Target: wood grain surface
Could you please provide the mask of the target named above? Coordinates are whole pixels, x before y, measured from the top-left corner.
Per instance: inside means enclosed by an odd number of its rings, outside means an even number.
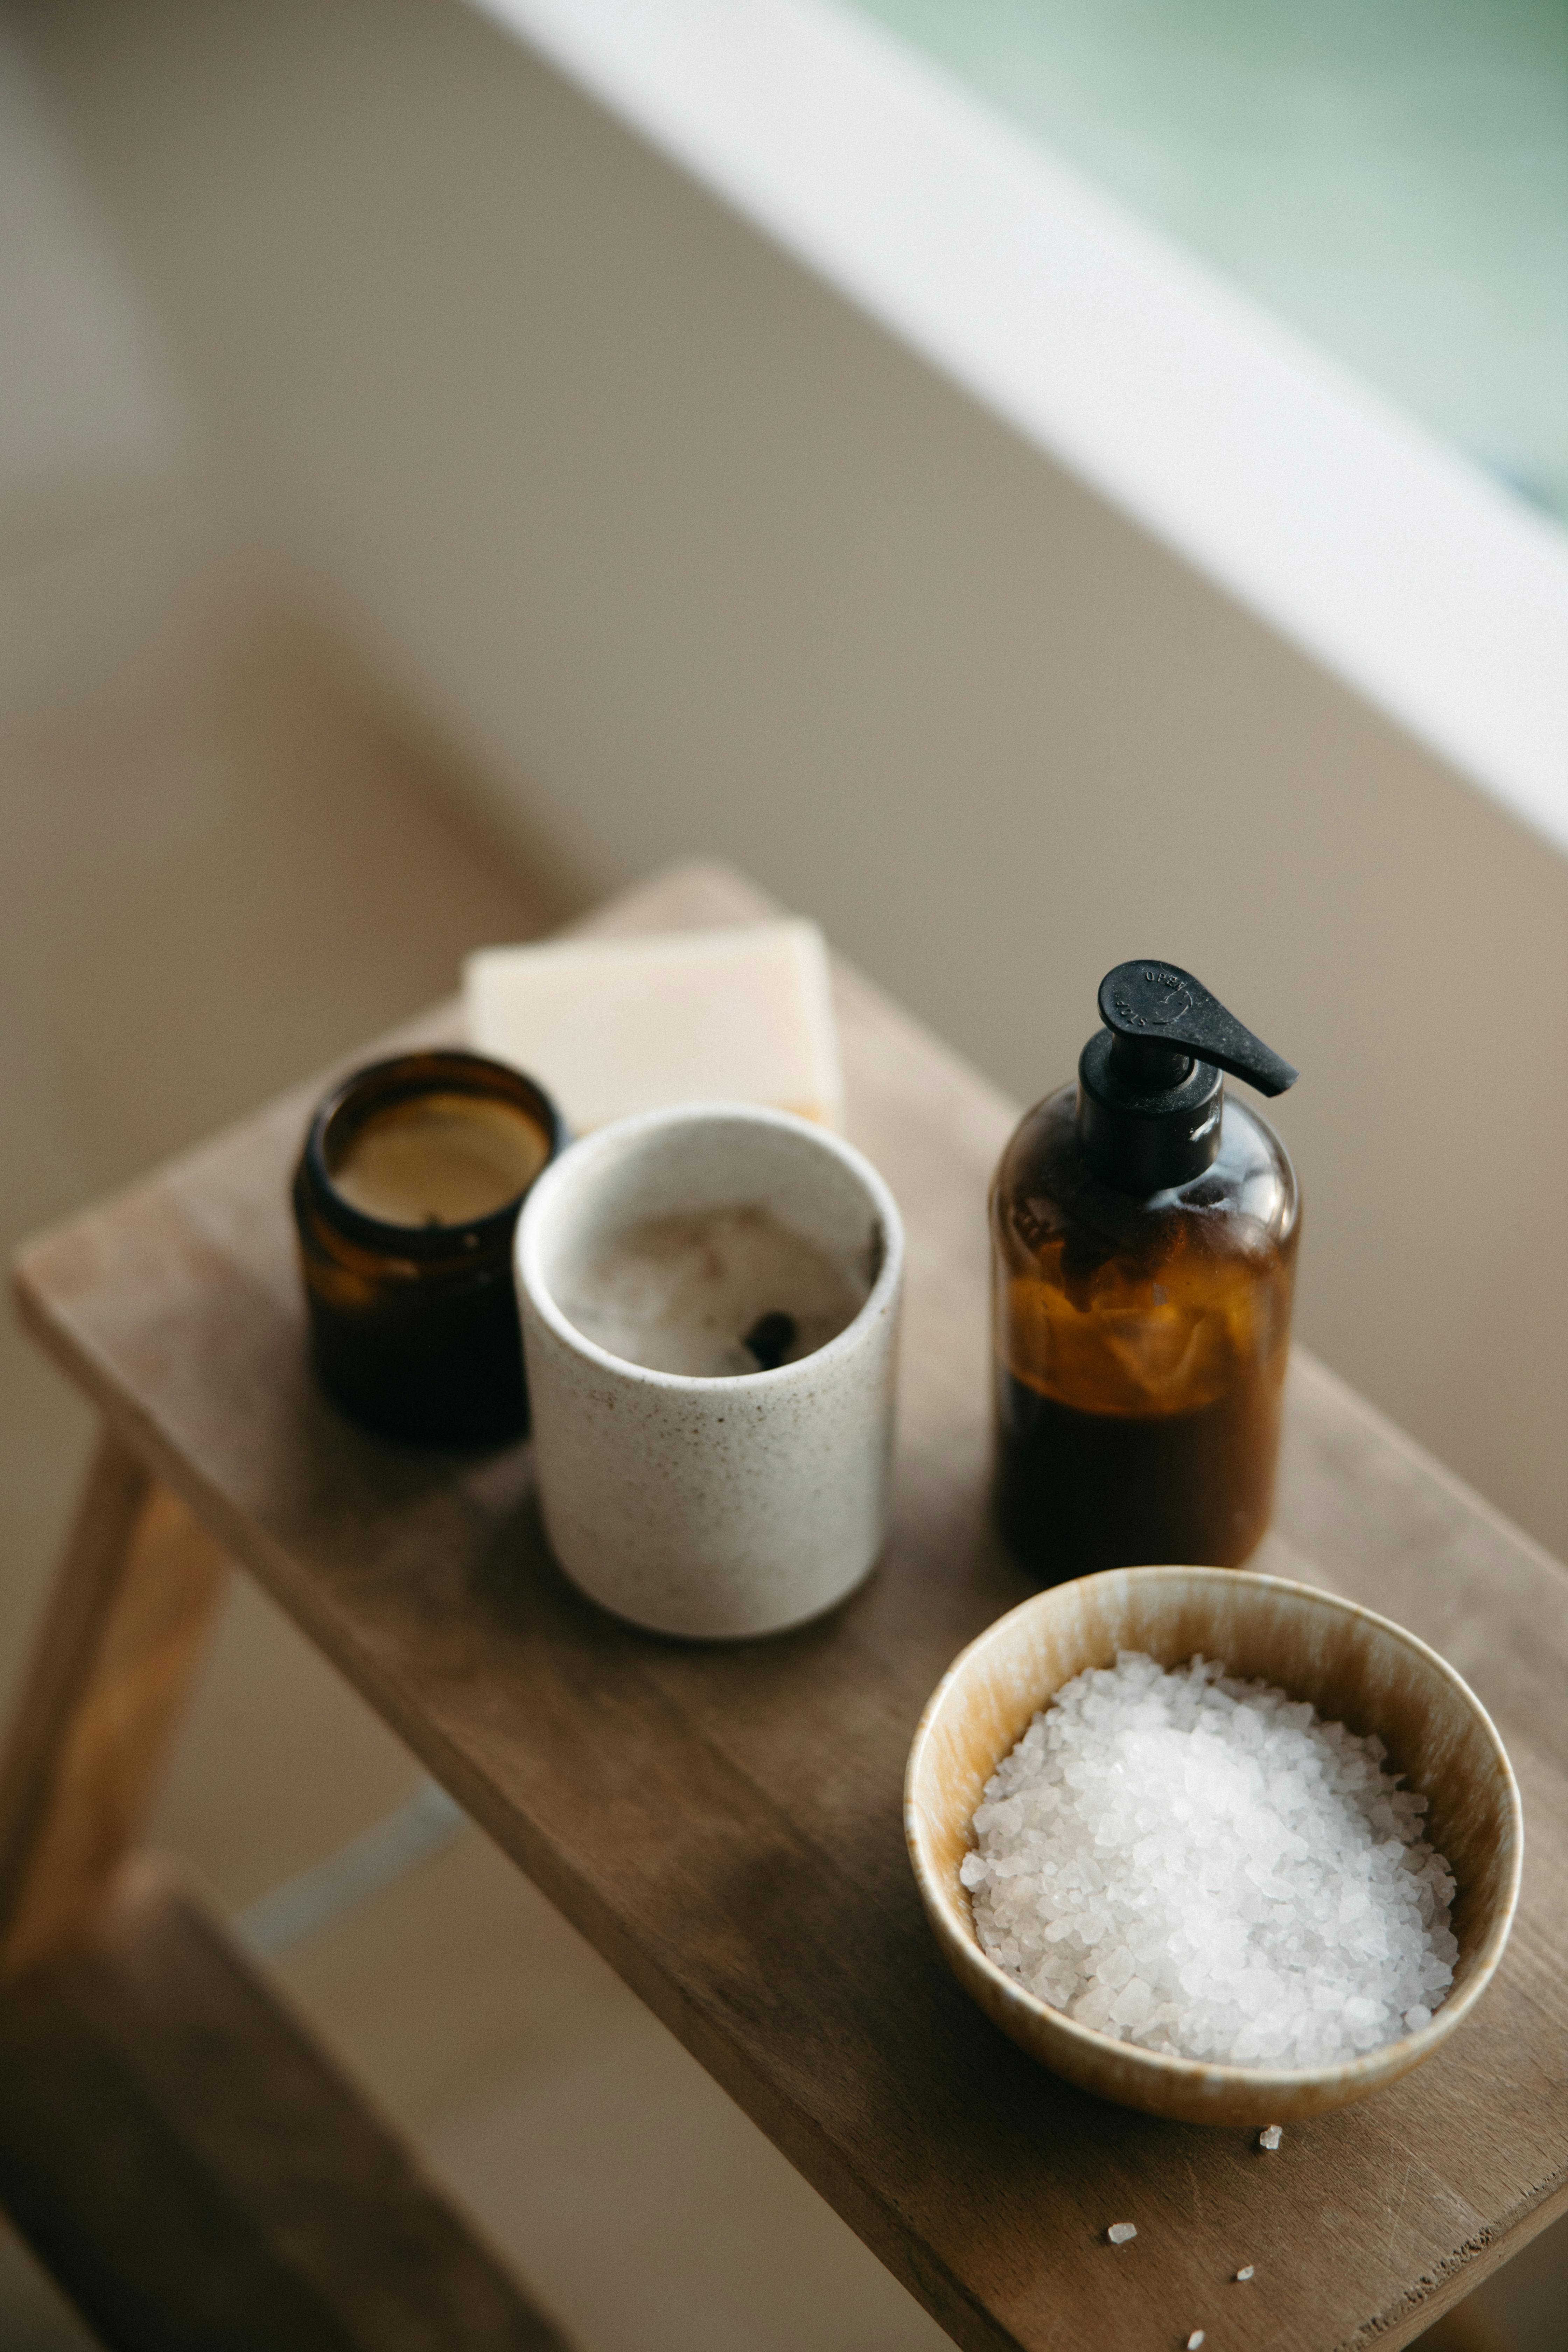
[[[77,1518],[60,1563],[0,1770],[0,1978],[8,1978],[73,1942],[94,1914],[151,1805],[167,1742],[213,1616],[226,1563],[209,1531],[174,1493],[151,1480],[140,1459],[110,1431],[104,1432],[89,1472]]]
[[[345,1426],[310,1385],[287,1199],[288,1176],[321,1079],[30,1249],[18,1273],[23,1316],[130,1445],[180,1495],[964,2347],[1161,2352],[1203,2326],[1210,2352],[1404,2345],[1568,2200],[1568,1582],[1552,1561],[1298,1350],[1278,1525],[1255,1564],[1337,1589],[1405,1622],[1451,1657],[1495,1714],[1524,1785],[1525,1896],[1512,1947],[1479,2013],[1426,2069],[1360,2107],[1291,2128],[1273,2157],[1245,2134],[1165,2124],[1074,2093],[1014,2050],[949,1978],[923,1921],[900,1837],[900,1771],[921,1706],[958,1648],[1028,1590],[987,1525],[986,1181],[1016,1109],[852,972],[837,972],[851,1133],[899,1195],[910,1239],[894,1533],[879,1573],[834,1619],[778,1640],[713,1651],[637,1634],[594,1611],[554,1570],[537,1532],[526,1446],[472,1461],[391,1451]],[[723,868],[686,866],[628,894],[596,919],[603,930],[665,930],[773,911]],[[458,1035],[451,1005],[405,1034]],[[1107,2247],[1109,2222],[1136,2221],[1134,2244]]]
[[[0,2193],[11,2216],[113,2352],[567,2352],[563,2341],[253,1974],[228,1939],[157,1867],[138,1862],[122,1873],[77,1945],[9,1986],[0,2008]]]

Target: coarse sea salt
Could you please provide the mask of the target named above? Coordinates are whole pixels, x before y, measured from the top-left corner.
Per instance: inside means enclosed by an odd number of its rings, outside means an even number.
[[[1142,1654],[1121,1653],[1113,1668],[1090,1669],[1062,1687],[997,1769],[973,1817],[974,1847],[961,1865],[983,1949],[1043,2000],[1110,2037],[1201,2061],[1293,2069],[1339,2064],[1426,2024],[1451,1983],[1458,1947],[1449,1924],[1454,1877],[1420,1832],[1427,1801],[1383,1770],[1384,1743],[1320,1720],[1311,1706],[1200,1657],[1168,1672]]]

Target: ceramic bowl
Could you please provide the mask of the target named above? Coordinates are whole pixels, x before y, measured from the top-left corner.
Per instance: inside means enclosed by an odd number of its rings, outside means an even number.
[[[995,1622],[958,1657],[928,1703],[910,1753],[905,1789],[907,1842],[926,1912],[949,1965],[985,2013],[1030,2055],[1084,2090],[1171,2119],[1232,2125],[1287,2123],[1349,2104],[1397,2079],[1432,2055],[1474,2008],[1500,1963],[1516,1908],[1522,1857],[1522,1816],[1517,1783],[1498,1732],[1472,1691],[1439,1655],[1404,1629],[1329,1592],[1247,1570],[1153,1566],[1105,1571],[1037,1594]],[[1089,1666],[1110,1666],[1121,1650],[1143,1651],[1169,1668],[1202,1652],[1241,1677],[1264,1678],[1360,1735],[1378,1734],[1412,1788],[1431,1801],[1425,1830],[1458,1880],[1452,1923],[1459,1948],[1453,1988],[1426,2027],[1341,2065],[1311,2071],[1210,2064],[1148,2051],[1083,2026],[1033,1995],[981,1950],[959,1870],[972,1844],[970,1822],[988,1778],[1056,1690]]]

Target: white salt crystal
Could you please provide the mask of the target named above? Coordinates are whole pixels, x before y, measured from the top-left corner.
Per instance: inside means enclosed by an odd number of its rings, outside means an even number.
[[[1129,2222],[1119,2222],[1110,2226],[1107,2231],[1108,2241],[1114,2245],[1120,2245],[1130,2242],[1137,2236],[1136,2226]]]
[[[1199,2352],[1205,2340],[1205,2335],[1204,2329],[1194,2329],[1186,2339],[1187,2352]]]
[[[1245,2283],[1249,2281],[1255,2276],[1255,2266],[1247,2264],[1237,2271],[1235,2274],[1236,2283]]]
[[[1276,2124],[1261,2129],[1258,2145],[1261,2148],[1271,2152],[1278,2150],[1281,2143],[1282,2128]]]
[[[1452,1874],[1421,1834],[1426,1801],[1384,1770],[1384,1743],[1320,1721],[1310,1705],[1199,1658],[1170,1673],[1144,1655],[1130,1653],[1070,1682],[1033,1722],[985,1788],[962,1871],[983,1948],[1041,1999],[1106,2036],[1200,2060],[1285,2069],[1336,2065],[1427,2024],[1453,1980]]]

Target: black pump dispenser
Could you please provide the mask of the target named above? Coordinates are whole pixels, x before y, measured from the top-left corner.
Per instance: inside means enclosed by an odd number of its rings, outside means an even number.
[[[1142,1197],[1186,1183],[1210,1167],[1219,1150],[1224,1071],[1242,1078],[1268,1097],[1279,1095],[1294,1084],[1300,1073],[1238,1022],[1193,975],[1169,963],[1143,960],[1118,965],[1101,981],[1098,1004],[1105,1026],[1088,1041],[1079,1061],[1076,1129],[1085,1157],[1097,1175],[1121,1191]]]
[[[990,1198],[998,1526],[1017,1559],[1047,1583],[1139,1563],[1189,1562],[1239,1566],[1264,1536],[1272,1505],[1300,1227],[1300,1191],[1284,1145],[1240,1090],[1223,1097],[1222,1069],[1272,1095],[1289,1087],[1298,1074],[1236,1021],[1187,971],[1149,959],[1108,972],[1099,993],[1105,1026],[1083,1050],[1077,1085],[1058,1086],[1026,1114],[1001,1156]]]

